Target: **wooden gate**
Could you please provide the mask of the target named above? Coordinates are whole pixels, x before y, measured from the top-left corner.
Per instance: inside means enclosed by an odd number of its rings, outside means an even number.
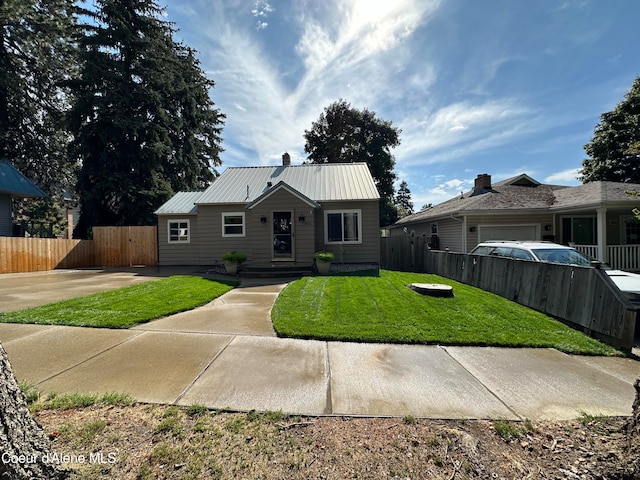
[[[93,227],[93,238],[95,246],[95,256],[97,266],[113,267],[154,266],[158,265],[157,248],[157,226],[130,226],[128,227]]]

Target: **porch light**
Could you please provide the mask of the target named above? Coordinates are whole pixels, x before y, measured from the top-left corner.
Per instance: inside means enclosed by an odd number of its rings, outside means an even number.
[[[305,221],[305,215],[300,215],[298,218],[298,219],[300,223],[304,223]]]
[[[265,217],[264,215],[260,217],[260,222],[264,224],[268,221],[267,220],[266,215]]]
[[[544,229],[546,230],[544,231],[551,231],[553,227],[552,225],[545,225]]]

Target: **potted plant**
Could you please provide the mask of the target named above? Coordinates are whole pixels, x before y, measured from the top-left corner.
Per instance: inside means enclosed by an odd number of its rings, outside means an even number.
[[[334,258],[334,254],[330,252],[322,251],[314,253],[314,258],[316,262],[316,266],[318,273],[323,274],[327,274],[329,270],[331,263]]]
[[[239,252],[234,251],[230,252],[226,252],[222,257],[226,270],[228,274],[235,275],[238,269],[238,265],[242,263],[247,260],[247,256]]]

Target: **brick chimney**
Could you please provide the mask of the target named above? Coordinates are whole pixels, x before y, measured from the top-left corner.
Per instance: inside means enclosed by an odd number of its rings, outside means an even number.
[[[486,191],[490,191],[492,189],[491,182],[491,176],[485,173],[483,174],[479,174],[475,180],[474,185],[474,193],[482,193]]]
[[[286,151],[282,156],[282,165],[285,166],[290,166],[291,164],[291,160],[290,156]]]

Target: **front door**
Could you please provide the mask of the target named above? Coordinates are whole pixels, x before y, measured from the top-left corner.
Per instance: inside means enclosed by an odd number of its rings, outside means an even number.
[[[285,211],[283,212],[273,212],[273,260],[290,260],[294,259],[293,241],[292,211]]]

